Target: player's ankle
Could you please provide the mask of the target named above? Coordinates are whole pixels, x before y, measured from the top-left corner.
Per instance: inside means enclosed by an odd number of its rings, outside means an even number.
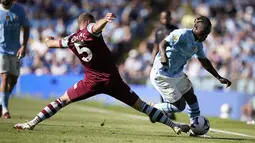
[[[31,127],[34,128],[37,124],[31,121],[30,120],[27,124]]]
[[[195,117],[190,117],[190,124],[194,123],[195,119]]]
[[[27,123],[32,126],[35,126],[41,122],[43,120],[38,116],[37,116],[32,120]]]
[[[173,122],[173,128],[181,126],[177,123]]]
[[[33,128],[38,124],[40,124],[32,121],[29,121],[27,124],[32,128]]]
[[[9,112],[8,109],[3,107],[2,110],[2,115],[3,115]]]

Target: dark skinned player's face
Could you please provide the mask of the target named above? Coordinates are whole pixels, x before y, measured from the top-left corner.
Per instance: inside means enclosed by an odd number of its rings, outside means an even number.
[[[0,2],[5,6],[9,6],[13,1],[14,0],[1,0]]]
[[[201,42],[205,41],[207,37],[211,31],[211,27],[209,26],[205,26],[201,23],[198,23],[196,28],[194,25],[193,32],[198,41]]]

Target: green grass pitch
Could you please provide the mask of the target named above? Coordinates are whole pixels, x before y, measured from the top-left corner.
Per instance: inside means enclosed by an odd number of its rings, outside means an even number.
[[[250,126],[238,121],[224,120],[217,118],[209,118],[211,124],[211,128],[254,136],[254,138],[250,137],[245,137],[210,131],[209,134],[212,138],[201,138],[191,137],[187,134],[176,135],[171,129],[159,123],[154,124],[150,123],[146,116],[130,108],[126,107],[104,105],[90,101],[81,102],[72,104],[58,112],[55,116],[43,122],[32,131],[20,131],[13,128],[13,124],[27,121],[31,119],[43,108],[51,101],[47,100],[43,100],[26,98],[12,98],[10,101],[10,109],[12,118],[8,120],[4,119],[0,119],[0,143],[81,143],[173,143],[196,143],[200,142],[211,143],[255,143],[255,126]],[[179,122],[184,122],[188,123],[188,116],[185,114],[178,114],[177,118]]]

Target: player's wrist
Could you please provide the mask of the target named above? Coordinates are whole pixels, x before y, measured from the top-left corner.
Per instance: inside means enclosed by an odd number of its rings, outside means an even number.
[[[220,75],[217,75],[216,77],[219,81],[222,77]]]
[[[106,15],[103,20],[104,20],[104,23],[107,23],[109,21]]]
[[[23,44],[22,46],[24,49],[28,48],[26,47],[28,46]]]

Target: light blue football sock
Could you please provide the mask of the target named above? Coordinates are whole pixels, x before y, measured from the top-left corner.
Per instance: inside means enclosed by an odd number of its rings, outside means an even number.
[[[8,111],[8,102],[10,94],[10,92],[1,92],[3,93],[2,100],[2,113],[4,113]]]
[[[188,111],[187,109],[189,116],[191,124],[194,120],[194,117],[200,116],[200,111],[198,102],[194,103],[190,105],[188,105]]]
[[[169,103],[160,103],[158,104],[154,104],[154,107],[166,113],[171,113],[180,112],[178,108],[175,106]]]

